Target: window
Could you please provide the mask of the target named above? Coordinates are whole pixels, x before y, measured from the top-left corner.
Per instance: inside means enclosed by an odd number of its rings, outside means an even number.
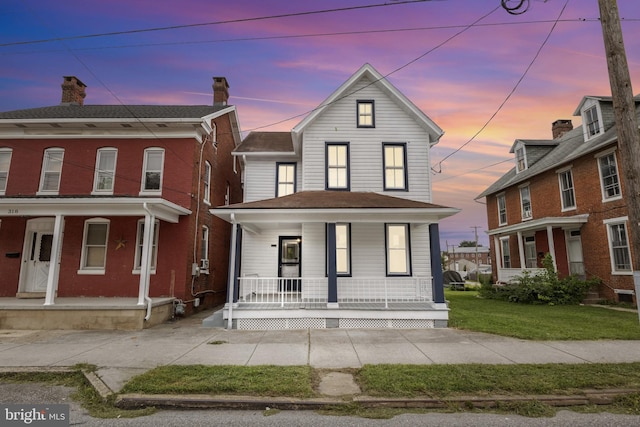
[[[607,220],[607,230],[609,241],[612,269],[612,273],[631,273],[632,271],[630,252],[626,227],[626,222],[627,218],[617,218],[619,219]]]
[[[150,148],[145,150],[142,181],[142,187],[141,192],[146,193],[152,193],[157,194],[161,193],[162,178],[164,158],[164,150],[160,148]]]
[[[201,251],[201,259],[203,260],[207,260],[206,263],[208,264],[209,256],[209,229],[206,225],[202,227]],[[209,269],[207,264],[206,269]]]
[[[562,208],[563,212],[565,210],[575,209],[576,207],[574,188],[572,176],[572,172],[570,169],[559,173],[559,181],[561,197]]]
[[[525,268],[537,268],[537,255],[535,241],[535,236],[529,236],[524,238],[525,260]]]
[[[327,144],[326,149],[326,190],[349,190],[350,185],[349,176],[349,146],[345,143],[340,144]]]
[[[204,171],[204,184],[203,182],[204,190],[203,200],[205,204],[210,204],[210,195],[211,173],[211,166],[209,162],[205,160]]]
[[[113,148],[102,148],[97,151],[94,179],[94,183],[93,192],[103,194],[113,194],[116,164],[117,154],[117,149]]]
[[[598,158],[600,177],[603,196],[603,200],[617,199],[621,197],[621,191],[617,169],[617,164],[615,156],[615,153],[610,153]]]
[[[501,238],[500,241],[501,250],[502,258],[502,268],[511,268],[510,255],[509,238],[507,237],[505,238]]]
[[[499,217],[499,225],[506,225],[507,223],[506,199],[504,194],[501,194],[497,196],[498,215]]]
[[[336,273],[339,275],[347,276],[351,274],[351,231],[350,224],[342,223],[337,223],[335,227],[336,233]]]
[[[296,167],[295,163],[277,163],[277,178],[276,197],[279,197],[289,195],[295,193],[296,189]]]
[[[64,154],[64,149],[58,148],[51,148],[44,151],[42,170],[40,182],[39,193],[44,194],[57,194],[59,190],[62,166]]]
[[[211,131],[211,141],[215,148],[216,145],[217,147],[217,127],[216,123],[212,122]]]
[[[143,244],[144,240],[144,220],[139,220],[137,228],[136,248],[135,259],[135,264],[134,271],[140,271],[141,267],[142,257]],[[154,224],[154,231],[152,234],[152,246],[151,263],[150,268],[152,272],[156,270],[157,254],[157,248],[159,229],[159,221],[156,220]]]
[[[411,275],[409,240],[409,224],[386,224],[386,236],[387,271],[387,275]]]
[[[521,205],[522,218],[523,220],[532,218],[532,211],[530,193],[529,186],[525,186],[520,188]]]
[[[598,113],[597,106],[595,105],[584,111],[584,121],[586,128],[587,132],[587,136],[590,137],[596,135],[600,133],[600,126]]]
[[[374,104],[374,100],[357,100],[357,127],[371,128],[375,127]]]
[[[92,219],[85,221],[80,270],[79,269],[78,274],[104,274],[105,272],[107,247],[109,226],[109,220],[103,219]]]
[[[520,172],[526,169],[527,169],[526,159],[525,155],[525,151],[524,147],[520,147],[516,149],[516,168],[517,172]]]
[[[383,144],[383,148],[384,186],[384,190],[406,190],[407,188],[406,150],[406,144]]]
[[[12,154],[12,150],[7,148],[0,148],[0,195],[4,195],[6,190],[7,183]]]

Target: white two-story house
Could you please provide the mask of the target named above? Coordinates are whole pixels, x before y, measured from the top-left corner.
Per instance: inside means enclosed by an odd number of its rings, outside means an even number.
[[[431,203],[430,150],[443,134],[441,129],[369,64],[365,64],[320,105],[289,132],[251,132],[233,153],[244,165],[244,202],[215,209],[211,212],[233,224],[229,281],[229,300],[224,309],[225,326],[242,329],[409,327],[442,327],[447,325],[448,309],[444,299],[438,227],[439,220],[454,214],[459,210]]]

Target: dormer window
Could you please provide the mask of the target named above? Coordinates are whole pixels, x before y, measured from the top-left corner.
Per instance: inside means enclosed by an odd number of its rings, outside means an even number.
[[[357,100],[357,127],[362,128],[375,128],[374,100]]]
[[[527,165],[524,146],[521,146],[515,150],[516,156],[516,170],[517,172],[521,172],[527,169]]]
[[[597,106],[594,106],[588,109],[584,112],[585,125],[587,130],[587,135],[590,137],[596,135],[600,133],[600,123],[598,115]]]

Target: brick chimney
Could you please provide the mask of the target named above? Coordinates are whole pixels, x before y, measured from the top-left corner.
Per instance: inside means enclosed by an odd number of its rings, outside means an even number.
[[[225,77],[213,77],[214,83],[212,86],[213,88],[213,106],[226,106],[229,96],[228,88],[229,90],[229,85]]]
[[[66,105],[78,105],[82,106],[86,95],[85,91],[86,85],[80,81],[77,77],[73,76],[64,76],[64,80],[61,86],[62,88],[62,95],[61,104]]]
[[[567,132],[573,129],[572,121],[568,119],[559,119],[552,123],[552,131],[553,139],[557,139],[563,135]]]

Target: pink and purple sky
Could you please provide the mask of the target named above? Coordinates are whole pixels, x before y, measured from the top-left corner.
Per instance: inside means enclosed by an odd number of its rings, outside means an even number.
[[[62,76],[75,75],[88,85],[86,104],[208,104],[212,102],[212,76],[225,76],[230,83],[230,103],[237,106],[242,130],[245,134],[254,129],[280,131],[290,130],[365,62],[372,64],[446,132],[432,152],[434,203],[463,209],[460,213],[440,223],[442,247],[474,239],[473,226],[479,226],[479,242],[488,245],[485,205],[473,199],[514,164],[509,150],[515,139],[551,139],[551,123],[558,119],[572,119],[575,127],[582,121],[571,115],[584,95],[611,95],[597,0],[530,0],[527,12],[515,17],[500,7],[500,0],[436,0],[407,3],[390,0],[313,0],[297,2],[286,0],[114,0],[94,2],[83,0],[3,0],[0,6],[0,111],[59,104]],[[640,84],[640,1],[618,0],[632,83]],[[353,10],[300,15],[305,12],[349,7]],[[487,126],[468,144],[454,154],[489,122]],[[163,27],[174,28],[155,31],[137,31]]]

